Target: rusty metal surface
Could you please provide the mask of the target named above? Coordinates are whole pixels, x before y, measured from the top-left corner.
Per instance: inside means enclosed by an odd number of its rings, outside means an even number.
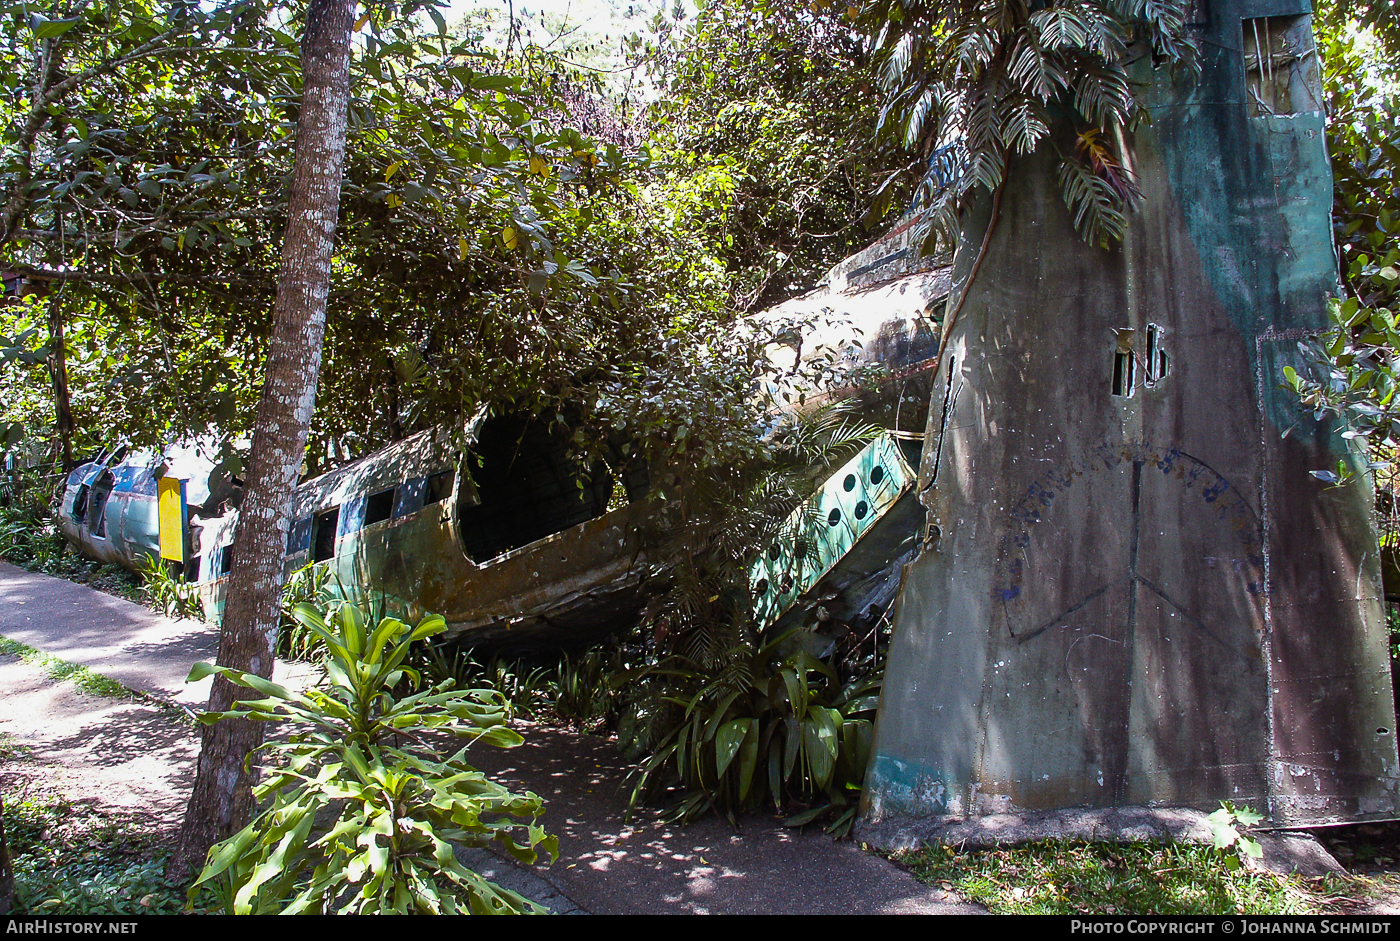
[[[1146,60],[1135,64],[1153,114],[1133,142],[1144,201],[1120,251],[1089,249],[1073,232],[1045,155],[1025,159],[1009,185],[982,269],[950,338],[930,412],[920,485],[929,520],[924,550],[905,570],[864,804],[865,832],[981,814],[1136,805],[1214,808],[1223,800],[1252,805],[1278,826],[1395,816],[1398,807],[1395,723],[1376,543],[1363,484],[1331,491],[1307,473],[1352,456],[1330,425],[1314,423],[1281,387],[1283,365],[1297,364],[1297,337],[1326,328],[1324,295],[1337,289],[1329,223],[1331,184],[1318,113],[1248,116],[1240,18],[1303,13],[1295,2],[1215,0],[1202,35],[1203,69],[1199,82],[1173,85]],[[988,218],[985,207],[964,235],[975,251]]]
[[[827,286],[759,313],[751,318],[772,325],[796,323],[803,325],[789,345],[775,345],[769,352],[772,379],[790,372],[800,363],[830,362],[829,374],[818,380],[816,387],[808,390],[804,407],[809,409],[831,401],[844,401],[863,419],[896,431],[923,432],[930,393],[929,378],[936,364],[942,309],[949,293],[951,266],[946,259],[938,259],[925,270],[912,273],[899,269],[869,274],[860,285],[847,285],[839,272],[851,262],[850,258],[829,272]],[[883,241],[865,252],[878,250]]]
[[[315,528],[322,514],[335,512],[333,551],[323,562],[333,571],[338,592],[366,598],[379,611],[415,620],[432,611],[448,621],[448,636],[496,643],[553,646],[580,644],[628,621],[640,606],[639,586],[651,570],[641,534],[652,507],[640,500],[479,563],[467,556],[462,537],[463,513],[479,506],[480,498],[455,453],[453,438],[442,429],[422,432],[344,467],[300,485],[295,498],[286,567],[289,573],[315,560]],[[204,532],[206,561],[200,585],[206,611],[214,618],[222,611],[225,587],[223,555],[232,544],[234,513],[208,524]],[[366,523],[369,495],[392,489],[394,497],[388,518]],[[434,475],[452,474],[452,491],[437,502],[428,502],[424,483]],[[481,421],[470,424],[463,440],[470,460]]]
[[[876,529],[914,483],[915,475],[894,438],[884,433],[834,472],[821,487],[787,518],[778,538],[758,555],[749,568],[757,622],[765,627],[777,621],[787,610],[828,575],[869,534]],[[889,563],[887,558],[877,561],[877,569]]]

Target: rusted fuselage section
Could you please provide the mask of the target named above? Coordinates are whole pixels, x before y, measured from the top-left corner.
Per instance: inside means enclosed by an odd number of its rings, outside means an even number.
[[[1308,472],[1357,460],[1330,424],[1314,422],[1282,386],[1284,365],[1302,369],[1296,341],[1326,328],[1325,297],[1337,289],[1329,216],[1331,192],[1307,0],[1214,0],[1196,6],[1202,75],[1176,80],[1145,57],[1131,65],[1152,114],[1129,143],[1144,198],[1121,247],[1108,253],[1086,246],[1071,228],[1050,160],[1041,152],[1015,165],[982,265],[940,363],[918,487],[928,516],[921,554],[904,571],[863,809],[867,839],[931,832],[951,818],[1087,807],[1252,805],[1280,827],[1393,816],[1398,809],[1395,722],[1376,544],[1364,484],[1330,490]],[[965,277],[988,224],[986,208],[966,228],[953,280]]]
[[[448,621],[448,636],[517,647],[577,645],[627,621],[640,607],[639,587],[651,571],[641,526],[648,514],[645,474],[611,474],[605,466],[582,470],[570,459],[551,422],[473,421],[463,441],[442,429],[425,431],[299,486],[295,497],[285,559],[288,574],[312,562],[327,566],[334,575],[337,593],[363,598],[378,610],[415,620],[428,612],[440,614]],[[235,514],[205,524],[197,569],[206,612],[220,616],[231,558]]]
[[[414,618],[431,611],[447,618],[449,636],[506,650],[583,645],[635,620],[642,604],[642,583],[671,564],[655,555],[657,505],[647,500],[649,471],[620,459],[586,469],[575,465],[553,421],[500,417],[474,420],[457,442],[441,430],[420,433],[298,487],[285,562],[289,573],[309,563],[326,564],[346,591],[359,591],[385,610]],[[775,347],[770,378],[819,357],[832,363],[826,382],[813,389],[808,401],[847,400],[862,418],[891,426],[922,427],[930,371],[936,361],[937,323],[930,317],[947,296],[947,264],[923,270],[896,270],[892,281],[847,284],[844,291],[823,289],[755,317],[794,326],[791,345]],[[221,613],[236,519],[233,513],[217,520],[197,521],[198,575],[207,612]],[[881,575],[918,525],[906,524],[893,538],[887,525],[839,568],[843,583]]]
[[[478,416],[457,436],[442,429],[422,432],[298,486],[284,556],[287,574],[313,563],[329,568],[340,592],[367,600],[378,611],[416,619],[428,611],[445,616],[450,636],[504,650],[580,646],[636,621],[645,580],[671,564],[655,555],[657,504],[648,501],[649,471],[618,449],[591,467],[578,466],[553,416]],[[937,350],[939,313],[948,293],[948,263],[907,261],[899,228],[865,253],[875,260],[837,268],[820,290],[753,317],[785,341],[774,345],[767,382],[778,384],[800,364],[804,378],[821,373],[804,402],[846,401],[858,417],[895,429],[882,474],[916,458]],[[822,524],[833,533],[854,525],[860,536],[834,554],[823,586],[808,585],[803,599],[849,619],[883,616],[895,584],[898,560],[907,555],[919,526],[905,470],[883,481],[862,478],[859,488],[839,491],[854,519]],[[164,456],[115,453],[77,468],[67,484],[60,519],[68,536],[89,553],[134,567],[157,552],[156,490]],[[208,618],[221,618],[237,520],[230,494],[207,494],[211,462],[196,467],[168,466],[190,493],[183,571],[198,587]],[[834,594],[854,605],[849,613],[828,598]],[[860,515],[877,505],[879,521]]]
[[[804,365],[808,374],[817,374],[802,406],[808,410],[829,402],[844,402],[857,416],[896,432],[922,438],[941,333],[941,321],[949,294],[952,269],[951,258],[935,258],[913,261],[908,243],[914,222],[906,219],[888,235],[832,269],[819,289],[751,316],[772,325],[799,323],[802,329],[789,332],[790,342],[770,348],[771,381]]]

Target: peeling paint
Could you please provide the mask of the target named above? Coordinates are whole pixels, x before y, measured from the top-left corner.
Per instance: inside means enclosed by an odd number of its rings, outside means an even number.
[[[962,391],[930,416],[919,489],[937,540],[906,568],[899,595],[864,810],[867,821],[947,815],[956,802],[973,813],[1157,805],[1213,810],[1224,798],[1250,804],[1280,825],[1309,825],[1397,814],[1397,755],[1375,536],[1361,487],[1328,491],[1307,473],[1355,457],[1329,423],[1315,423],[1281,385],[1300,336],[1327,328],[1324,296],[1337,288],[1330,229],[1331,183],[1317,114],[1249,116],[1240,41],[1241,16],[1298,16],[1268,0],[1218,0],[1199,37],[1204,51],[1200,79],[1176,84],[1144,58],[1133,66],[1151,117],[1131,140],[1144,198],[1121,248],[1103,253],[1077,239],[1060,199],[1049,154],[1027,156],[1006,186],[1000,220],[945,353],[948,386]],[[1168,358],[1165,371],[1138,361],[1154,328]],[[936,769],[947,794],[920,804],[922,769]],[[970,215],[963,245],[979,246],[988,206]]]

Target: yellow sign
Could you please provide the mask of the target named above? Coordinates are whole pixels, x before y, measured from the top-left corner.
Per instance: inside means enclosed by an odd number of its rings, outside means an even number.
[[[161,558],[184,563],[184,538],[186,511],[184,481],[176,478],[164,477],[157,482],[159,533],[159,544]]]

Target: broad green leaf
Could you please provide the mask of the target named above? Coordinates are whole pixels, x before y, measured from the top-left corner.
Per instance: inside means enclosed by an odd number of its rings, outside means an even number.
[[[31,27],[37,39],[51,39],[62,35],[79,23],[80,18],[76,17],[56,20],[48,20],[36,14],[31,17]]]
[[[715,738],[716,758],[716,771],[718,775],[723,776],[730,764],[738,753],[745,738],[750,733],[750,727],[756,720],[743,718],[730,721],[721,726]]]

